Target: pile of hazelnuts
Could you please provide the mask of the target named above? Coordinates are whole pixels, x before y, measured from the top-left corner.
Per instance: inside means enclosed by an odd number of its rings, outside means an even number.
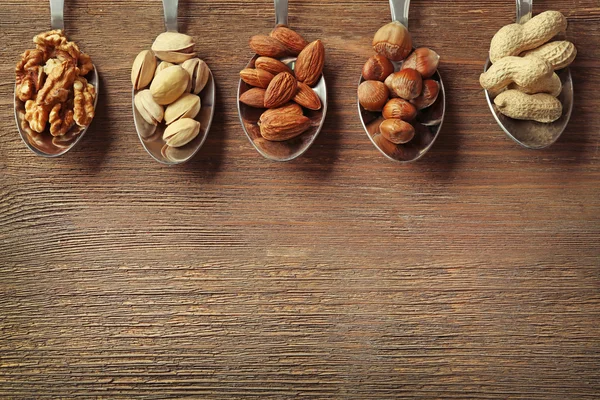
[[[440,92],[440,82],[430,78],[436,73],[440,57],[435,51],[423,47],[413,50],[411,36],[407,28],[399,22],[395,21],[381,27],[374,36],[373,43],[373,48],[377,54],[368,59],[362,70],[363,81],[358,88],[358,99],[361,106],[366,110],[371,112],[382,113],[384,120],[379,127],[379,133],[388,141],[394,144],[404,144],[410,142],[415,136],[415,130],[411,122],[416,119],[418,112],[434,104]]]

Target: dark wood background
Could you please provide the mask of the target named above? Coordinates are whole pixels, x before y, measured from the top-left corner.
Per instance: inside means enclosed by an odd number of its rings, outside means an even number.
[[[66,23],[68,33],[92,56],[101,73],[102,89],[95,122],[78,148],[58,160],[36,158],[21,142],[14,125],[12,107],[14,65],[35,34],[50,27],[47,2],[30,0],[7,0],[1,6],[0,88],[0,398],[44,398],[98,397],[107,399],[188,397],[203,398],[524,398],[531,399],[600,398],[600,3],[596,0],[535,1],[535,10],[558,9],[569,18],[568,36],[580,50],[572,69],[576,94],[574,116],[563,138],[547,151],[530,151],[519,147],[505,136],[491,117],[478,81],[492,33],[515,18],[512,1],[413,1],[410,26],[415,42],[439,51],[449,102],[446,121],[439,140],[427,156],[413,165],[397,165],[381,157],[361,128],[355,105],[356,85],[375,30],[389,20],[388,1],[290,1],[290,24],[310,40],[321,38],[326,44],[330,110],[322,135],[302,158],[284,165],[267,161],[252,148],[239,125],[235,101],[238,72],[252,55],[246,43],[249,35],[269,32],[274,20],[272,1],[181,1],[182,29],[197,38],[199,54],[211,66],[218,85],[217,113],[207,143],[190,164],[167,168],[152,161],[139,144],[132,120],[129,76],[132,59],[164,29],[160,1],[68,1]]]

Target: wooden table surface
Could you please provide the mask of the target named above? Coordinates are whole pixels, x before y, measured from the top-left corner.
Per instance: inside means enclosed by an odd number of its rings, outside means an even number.
[[[569,18],[568,36],[580,50],[572,69],[576,98],[572,122],[559,142],[546,151],[523,150],[504,135],[491,116],[478,82],[492,33],[515,18],[512,1],[412,1],[410,26],[415,42],[438,50],[449,102],[445,125],[435,147],[418,163],[400,166],[381,157],[362,130],[356,110],[356,85],[375,30],[389,20],[388,1],[290,1],[290,24],[311,41],[321,37],[326,47],[330,110],[322,135],[302,158],[284,165],[264,160],[251,146],[240,127],[235,106],[238,72],[252,55],[246,44],[249,35],[269,32],[275,18],[271,0],[182,1],[180,12],[183,30],[197,38],[199,54],[211,66],[218,86],[217,111],[207,143],[189,165],[168,168],[152,161],[138,142],[131,116],[130,66],[137,52],[148,47],[163,28],[161,2],[92,0],[67,3],[66,31],[92,56],[101,73],[102,90],[94,124],[78,148],[58,160],[40,159],[26,149],[15,130],[12,107],[14,65],[35,34],[50,27],[47,3],[33,0],[7,0],[2,4],[0,70],[0,301],[0,398],[234,398],[407,398],[596,399],[600,397],[600,5],[597,0],[535,1],[535,10],[558,9]]]

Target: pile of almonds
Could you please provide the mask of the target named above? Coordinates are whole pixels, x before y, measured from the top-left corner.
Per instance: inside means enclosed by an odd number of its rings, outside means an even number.
[[[193,140],[200,132],[200,123],[194,119],[201,109],[201,101],[198,95],[206,85],[210,77],[210,71],[205,62],[198,58],[193,50],[194,44],[193,40],[190,36],[175,32],[166,32],[159,35],[155,40],[152,46],[152,51],[145,50],[139,53],[133,64],[131,75],[132,84],[137,92],[134,98],[135,107],[144,120],[148,123],[156,126],[164,121],[166,126],[162,137],[168,147],[181,147]]]
[[[241,79],[251,87],[240,95],[239,102],[257,109],[265,109],[258,121],[261,136],[266,140],[279,142],[294,138],[308,130],[312,122],[304,113],[304,109],[318,110],[322,107],[320,99],[312,88],[319,82],[324,65],[325,49],[320,39],[309,44],[300,34],[285,26],[279,25],[268,35],[254,35],[249,42],[249,47],[259,55],[252,68],[246,68],[240,72]],[[297,56],[294,70],[288,67],[281,59]]]
[[[360,104],[366,111],[381,112],[385,120],[380,124],[379,131],[384,139],[394,144],[404,144],[410,142],[415,136],[415,128],[411,123],[417,116],[418,112],[434,104],[440,91],[440,86],[438,81],[431,79],[437,69],[440,56],[429,48],[418,48],[413,51],[411,35],[405,26],[398,22],[394,21],[380,28],[375,35],[373,41],[373,47],[377,55],[372,56],[363,67],[362,74],[365,81],[361,83],[358,89],[358,99]],[[403,61],[398,71],[392,62],[398,62]]]

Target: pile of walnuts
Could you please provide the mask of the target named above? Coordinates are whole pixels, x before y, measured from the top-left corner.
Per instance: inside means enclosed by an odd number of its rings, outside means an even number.
[[[15,68],[16,78],[16,97],[25,104],[25,113],[22,119],[22,129],[28,128],[39,133],[47,132],[48,126],[51,135],[55,137],[62,137],[68,133],[75,135],[79,134],[83,128],[90,124],[94,115],[94,102],[96,94],[94,86],[88,83],[85,77],[93,68],[91,58],[80,50],[76,43],[68,41],[62,30],[53,30],[36,35],[33,40],[37,47],[24,52]],[[71,130],[75,125],[79,128]]]

